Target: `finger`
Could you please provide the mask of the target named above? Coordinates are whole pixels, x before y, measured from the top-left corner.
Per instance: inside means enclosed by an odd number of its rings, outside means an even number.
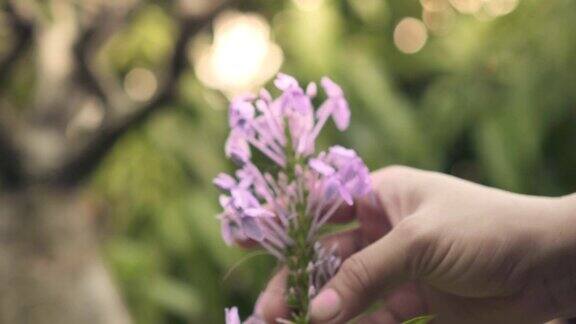
[[[320,293],[311,303],[311,317],[314,323],[344,323],[358,315],[371,304],[378,294],[390,290],[394,287],[406,282],[408,278],[406,268],[408,257],[406,252],[408,249],[405,238],[401,231],[393,230],[387,235],[371,245],[353,255],[345,261],[338,272]]]
[[[429,315],[426,303],[424,301],[418,285],[414,283],[410,283],[398,288],[386,295],[384,303],[389,311],[398,319],[403,322],[422,315]]]
[[[356,200],[352,206],[344,204],[340,206],[329,222],[332,223],[344,223],[348,222],[352,219],[358,220],[359,226],[365,240],[368,243],[374,242],[387,233],[392,227],[387,213],[383,206],[378,194],[372,192]]]
[[[288,272],[285,267],[272,278],[258,300],[255,307],[255,313],[269,322],[274,322],[278,318],[286,318],[289,314],[289,310],[285,303],[285,290],[286,280]],[[328,248],[335,247],[338,255],[342,258],[346,258],[359,250],[363,247],[360,230],[354,229],[343,232],[334,234],[321,239],[322,245]]]
[[[346,223],[350,222],[354,220],[356,216],[356,201],[353,205],[349,205],[345,203],[341,203],[334,213],[330,218],[329,222],[332,223]],[[324,209],[328,209],[331,207],[329,206],[328,206]]]
[[[396,224],[404,213],[406,203],[407,199],[404,199],[408,190],[405,188],[415,187],[414,183],[418,181],[414,179],[416,173],[421,172],[418,170],[401,166],[389,166],[373,172],[371,176],[371,184],[375,193],[380,201],[385,212],[392,224]]]
[[[414,283],[410,283],[398,288],[384,297],[384,301],[381,306],[371,313],[362,315],[355,319],[355,323],[364,324],[368,324],[372,323],[377,324],[396,324],[404,322],[419,316],[427,314],[418,286]]]
[[[375,311],[369,314],[363,315],[357,318],[354,322],[360,324],[397,324],[403,322],[399,319],[389,310],[387,306],[384,305]]]
[[[409,283],[400,287],[384,297],[384,303],[375,311],[368,314],[362,315],[356,319],[356,322],[360,324],[396,324],[404,322],[419,316],[427,314],[427,311],[421,295],[420,289],[416,283]]]
[[[438,182],[438,175],[434,173],[401,166],[390,166],[374,172],[370,175],[370,180],[372,189],[371,193],[356,200],[352,206],[344,204],[338,208],[332,217],[331,222],[340,223],[358,219],[366,237],[370,241],[375,241],[389,231],[393,225],[398,223],[402,219],[416,210],[426,193],[435,189],[434,184]]]
[[[336,253],[341,259],[345,259],[362,249],[366,245],[363,239],[361,230],[358,228],[342,232],[329,235],[321,239],[322,246],[329,248],[336,247]]]
[[[267,286],[258,299],[255,306],[255,314],[264,319],[268,323],[275,323],[277,318],[286,318],[289,314],[289,310],[284,300],[286,280],[288,273],[287,268],[282,268],[269,282]]]
[[[441,291],[432,287],[427,287],[421,291],[426,294],[428,302],[431,311],[427,313],[433,315],[437,323],[458,324],[462,323],[471,324],[482,324],[486,323],[497,324],[520,323],[543,323],[550,319],[534,305],[542,305],[542,303],[536,302],[531,298],[519,300],[518,294],[503,297],[493,298],[462,297]]]
[[[372,187],[372,191],[368,194],[355,200],[353,205],[349,205],[345,203],[342,203],[331,218],[330,222],[337,223],[345,223],[357,219],[362,209],[371,211],[370,215],[377,216],[373,218],[381,220],[386,218],[385,211],[381,203],[377,192],[380,188],[376,188],[373,184],[381,182],[379,178],[381,178],[380,172],[375,172],[370,175]]]
[[[359,200],[356,209],[356,216],[359,222],[361,231],[365,240],[369,243],[374,242],[383,236],[391,230],[392,226],[389,220],[388,214],[384,208],[380,199],[376,193],[370,193],[369,195]]]

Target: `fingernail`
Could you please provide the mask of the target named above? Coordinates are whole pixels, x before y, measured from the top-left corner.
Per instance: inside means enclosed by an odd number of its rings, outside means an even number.
[[[339,312],[341,308],[341,299],[337,292],[333,289],[328,289],[323,291],[316,297],[315,297],[311,303],[310,310],[310,315],[313,320],[318,321],[326,321],[331,319],[336,316]]]
[[[254,311],[255,314],[259,316],[262,316],[263,314],[264,304],[263,299],[264,301],[264,293],[261,293],[258,298],[255,304]]]

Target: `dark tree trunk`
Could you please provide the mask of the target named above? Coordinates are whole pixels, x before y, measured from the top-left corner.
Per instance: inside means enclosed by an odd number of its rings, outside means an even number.
[[[88,205],[84,203],[78,191],[69,189],[63,190],[52,188],[34,188],[0,196],[0,323],[93,324],[121,324],[130,322],[128,314],[100,257],[93,224],[94,217]]]
[[[24,109],[11,109],[11,96],[2,97],[0,104],[0,324],[38,323],[59,324],[129,324],[130,319],[99,254],[92,211],[84,202],[78,188],[82,187],[119,139],[130,130],[141,125],[160,109],[171,106],[177,94],[177,82],[187,69],[189,41],[211,22],[216,15],[231,6],[234,0],[211,0],[203,12],[182,10],[176,13],[178,31],[169,58],[155,71],[162,71],[155,96],[145,103],[131,101],[118,85],[122,80],[109,81],[109,75],[96,67],[95,55],[141,6],[139,0],[130,5],[109,1],[104,5],[86,9],[79,2],[47,1],[41,13],[15,0],[0,1],[1,16],[10,28],[9,33],[15,40],[0,58],[0,83],[13,82],[12,75],[21,72],[14,69],[22,58],[33,59],[34,79],[32,105]],[[74,131],[74,121],[80,110],[79,104],[89,100],[101,103],[104,117],[93,129]]]

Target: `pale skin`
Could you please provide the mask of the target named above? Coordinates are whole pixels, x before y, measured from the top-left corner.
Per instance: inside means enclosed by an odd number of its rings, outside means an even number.
[[[338,250],[344,262],[337,274],[312,301],[310,314],[313,323],[399,323],[421,315],[435,315],[434,323],[543,323],[555,318],[576,316],[576,195],[554,198],[520,195],[475,184],[442,174],[403,167],[389,167],[373,173],[371,178],[375,196],[359,200],[354,207],[341,209],[334,221],[344,222],[358,219],[358,228],[325,238],[326,246],[337,242]],[[283,301],[285,270],[280,270],[271,280],[256,304],[255,312],[274,324],[276,318],[288,316],[288,311]]]

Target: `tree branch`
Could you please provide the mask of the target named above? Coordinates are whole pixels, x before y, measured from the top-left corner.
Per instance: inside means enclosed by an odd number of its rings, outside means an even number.
[[[8,77],[11,70],[15,65],[15,63],[29,47],[31,42],[32,37],[33,27],[31,23],[17,14],[16,10],[11,3],[7,1],[3,7],[8,19],[7,19],[13,31],[15,42],[6,55],[0,59],[0,83],[4,83]]]
[[[23,185],[25,181],[25,173],[22,166],[21,159],[21,154],[16,142],[16,127],[17,121],[13,120],[9,114],[6,107],[0,107],[0,179],[4,188],[9,189],[16,189]],[[0,84],[5,83],[9,76],[17,60],[26,52],[30,45],[32,39],[33,25],[28,21],[19,15],[11,3],[7,1],[3,6],[8,22],[12,29],[15,41],[6,55],[0,59]]]
[[[121,91],[117,85],[109,85],[110,82],[101,76],[90,59],[109,38],[114,35],[115,31],[121,28],[127,16],[134,12],[139,7],[138,3],[133,5],[118,8],[118,6],[108,6],[98,13],[91,23],[82,32],[78,38],[73,50],[76,64],[76,73],[82,85],[90,92],[99,98],[108,114],[113,113],[113,107],[118,105],[116,98],[120,97]]]
[[[6,189],[12,190],[20,188],[25,182],[25,173],[22,166],[21,159],[21,153],[18,148],[15,138],[16,138],[15,133],[14,121],[10,119],[6,110],[0,111],[0,177],[2,186]]]
[[[183,17],[179,24],[179,33],[173,47],[172,52],[165,75],[155,96],[148,102],[134,109],[130,113],[117,118],[109,118],[108,122],[84,145],[80,149],[73,152],[61,169],[56,173],[53,180],[62,184],[72,185],[85,179],[96,168],[118,140],[131,129],[144,123],[156,112],[166,107],[176,97],[177,84],[186,67],[187,59],[187,50],[190,39],[203,29],[202,28],[212,21],[217,14],[230,7],[233,1],[229,0],[221,3],[208,13],[200,17]]]

